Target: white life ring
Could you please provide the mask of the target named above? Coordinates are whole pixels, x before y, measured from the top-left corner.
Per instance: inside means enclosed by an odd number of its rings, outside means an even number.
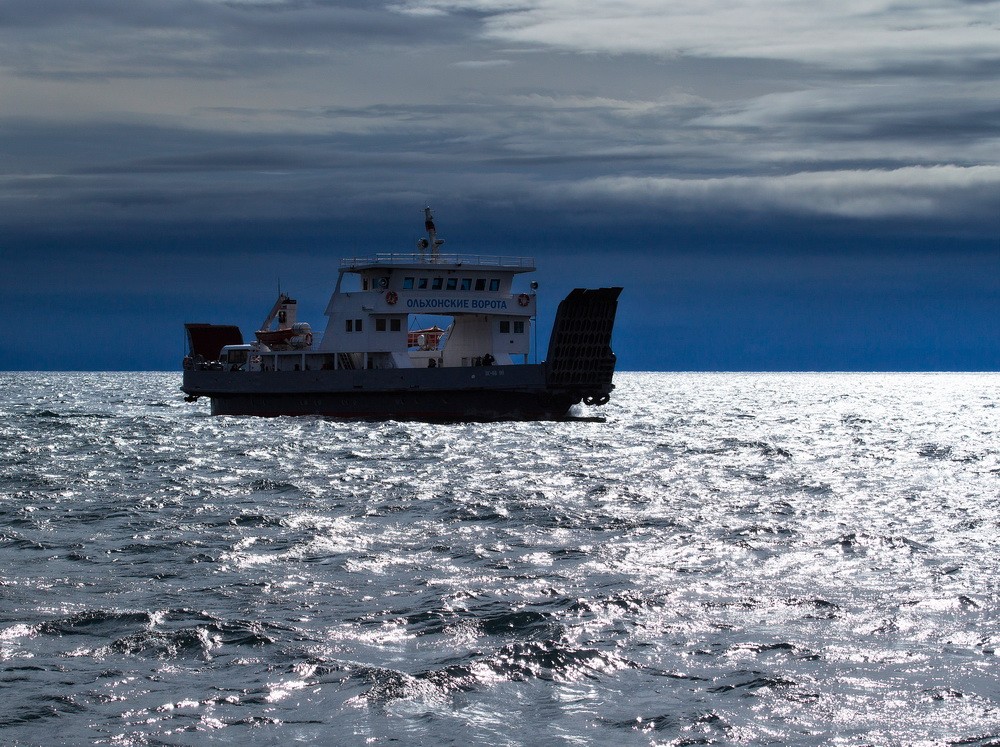
[[[398,296],[396,292],[389,290],[385,295],[385,301],[390,305],[396,304],[398,300]]]
[[[518,296],[517,300],[520,306],[525,307],[530,303],[530,298],[527,294],[523,293]]]

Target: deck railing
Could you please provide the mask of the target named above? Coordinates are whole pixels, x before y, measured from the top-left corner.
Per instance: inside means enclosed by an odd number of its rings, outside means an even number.
[[[378,253],[370,256],[345,258],[341,259],[340,268],[345,269],[375,265],[466,265],[535,270],[535,262],[533,257],[520,257],[466,254],[441,254],[433,257],[429,254],[409,253]]]

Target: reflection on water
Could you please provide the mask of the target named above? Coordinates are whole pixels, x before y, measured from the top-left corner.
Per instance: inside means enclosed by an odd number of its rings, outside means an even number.
[[[458,425],[218,418],[182,401],[175,374],[19,374],[0,375],[0,684],[0,742],[17,744],[78,743],[143,744],[272,743],[437,744],[990,744],[1000,740],[996,676],[1000,374],[619,374],[616,396],[595,421]]]

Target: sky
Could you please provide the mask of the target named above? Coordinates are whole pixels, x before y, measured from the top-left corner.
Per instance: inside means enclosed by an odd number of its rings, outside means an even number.
[[[778,0],[351,0],[0,0],[0,286],[8,299],[10,323],[0,333],[0,370],[172,370],[184,354],[183,322],[239,323],[248,337],[268,312],[279,287],[299,299],[300,317],[320,329],[341,256],[411,251],[422,232],[423,206],[432,205],[446,251],[535,257],[538,267],[541,348],[558,300],[574,287],[624,286],[613,343],[623,370],[1000,370],[1000,1]]]

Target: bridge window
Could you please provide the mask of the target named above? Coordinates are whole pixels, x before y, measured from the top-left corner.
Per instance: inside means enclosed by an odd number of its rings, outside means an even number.
[[[401,320],[398,318],[391,318],[390,321],[390,331],[397,332],[401,331]]]
[[[362,330],[362,319],[356,319],[355,322],[355,331],[357,332],[361,332]]]
[[[446,290],[457,290],[457,285],[458,279],[453,277],[447,279]]]
[[[515,321],[513,324],[513,332],[516,334],[523,334],[525,330],[523,321]]]
[[[414,285],[414,277],[404,277],[402,288],[405,290],[413,289]]]
[[[443,278],[439,277],[433,278],[432,287],[433,290],[441,290],[443,286]]]
[[[486,279],[482,278],[478,278],[475,282],[475,291],[484,291],[486,288]]]
[[[428,278],[424,277],[420,277],[422,278],[418,278],[418,289],[428,289]]]
[[[490,279],[489,284],[489,291],[498,291],[500,288],[500,280],[495,278],[494,279]]]
[[[500,333],[510,333],[510,321],[499,321],[499,329]]]
[[[386,332],[386,318],[376,318],[375,323],[375,328],[376,332]]]
[[[345,328],[346,332],[353,332],[353,320],[349,319],[347,319],[345,324]]]
[[[472,287],[472,278],[462,278],[460,288],[463,291],[470,291]]]

